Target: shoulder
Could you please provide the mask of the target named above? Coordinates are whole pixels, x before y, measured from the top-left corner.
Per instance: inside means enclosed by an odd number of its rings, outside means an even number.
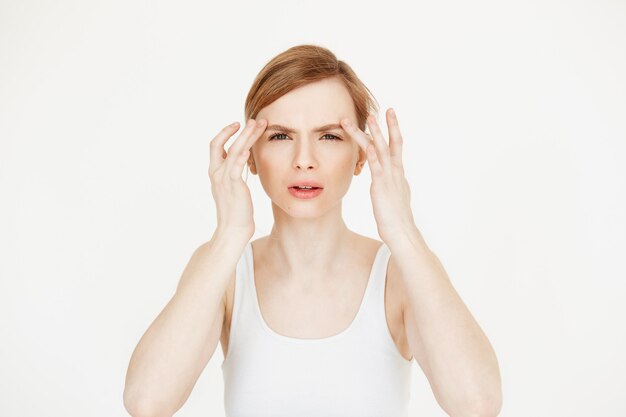
[[[353,250],[360,255],[367,255],[373,252],[375,253],[378,249],[383,243],[382,241],[366,236],[353,232],[352,233]]]
[[[406,304],[406,293],[398,270],[398,266],[394,258],[393,254],[390,254],[387,262],[385,291],[387,300],[395,305],[399,306],[401,312],[403,312]],[[370,262],[376,254],[378,250],[385,242],[376,239],[370,238],[366,236],[355,234],[360,248],[358,251],[359,255],[362,256],[363,262]]]
[[[399,306],[402,313],[404,312],[406,303],[406,293],[403,282],[400,276],[398,266],[393,254],[392,252],[388,258],[386,274],[386,281],[385,290],[391,300]],[[377,241],[381,244],[384,242]]]

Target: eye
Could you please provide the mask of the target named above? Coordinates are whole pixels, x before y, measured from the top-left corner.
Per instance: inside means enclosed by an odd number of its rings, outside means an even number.
[[[286,138],[286,134],[282,133],[277,133],[271,136],[270,136],[268,140],[280,140],[278,141],[285,140],[281,137],[285,136]],[[327,140],[336,141],[342,141],[342,139],[337,136],[330,134],[326,134],[322,136],[324,137],[328,137]],[[280,137],[282,138],[277,138]]]
[[[341,141],[342,139],[334,135],[330,134],[326,134],[323,136],[329,136],[333,138],[334,139],[328,139],[331,140],[337,140]]]
[[[284,140],[282,139],[277,139],[278,136],[287,136],[283,133],[279,133],[275,134],[269,137],[269,140]]]

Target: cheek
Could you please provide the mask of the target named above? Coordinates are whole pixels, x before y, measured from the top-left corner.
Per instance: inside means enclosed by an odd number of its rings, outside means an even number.
[[[347,150],[344,152],[339,153],[341,154],[336,154],[334,160],[334,165],[338,167],[342,171],[352,171],[357,160],[357,156],[356,152],[348,151]]]
[[[261,146],[255,145],[252,147],[255,163],[257,168],[261,168],[266,167],[272,165],[275,158],[275,154],[268,152],[268,148]]]
[[[354,158],[347,158],[343,160],[341,167],[342,171],[347,171],[351,173],[354,168],[354,164],[355,164]]]
[[[289,174],[285,170],[289,170],[289,164],[286,164],[286,158],[275,152],[268,152],[268,150],[259,149],[259,151],[255,152],[255,163],[260,182],[263,184],[264,188],[270,187],[271,188],[275,187],[275,184],[281,184]]]

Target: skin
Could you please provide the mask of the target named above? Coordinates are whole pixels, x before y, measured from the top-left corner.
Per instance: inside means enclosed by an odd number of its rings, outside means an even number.
[[[337,78],[329,78],[296,89],[284,95],[260,111],[256,117],[257,121],[267,120],[267,128],[252,146],[248,163],[251,174],[259,175],[261,184],[271,200],[274,224],[263,248],[263,253],[271,253],[272,264],[280,265],[281,276],[290,281],[305,284],[331,276],[338,259],[349,255],[350,248],[354,246],[355,234],[348,229],[342,217],[342,200],[350,186],[353,176],[359,175],[366,161],[366,152],[340,127],[314,133],[315,128],[329,124],[339,124],[343,118],[357,122],[353,101],[346,87]],[[296,180],[315,179],[325,188],[318,197],[306,200],[296,198],[289,193],[288,186]],[[296,132],[288,133],[270,128],[276,124],[294,128]],[[283,133],[278,139],[270,140],[271,135]]]
[[[271,198],[275,223],[260,258],[277,260],[289,283],[308,284],[324,280],[338,260],[350,259],[350,249],[355,242],[354,234],[348,230],[341,217],[341,202],[349,187],[352,177],[359,174],[365,161],[369,164],[372,182],[370,192],[378,233],[391,252],[387,277],[403,286],[402,314],[410,350],[427,377],[439,404],[451,417],[492,417],[498,415],[502,404],[501,382],[498,362],[490,342],[453,286],[437,256],[431,251],[415,223],[410,205],[410,188],[404,174],[402,159],[403,140],[395,114],[391,108],[386,113],[389,137],[388,144],[374,117],[369,116],[367,122],[371,135],[357,128],[353,104],[347,91],[337,79],[327,79],[292,91],[265,108],[257,116],[258,121],[267,120],[268,125],[279,124],[293,127],[296,131],[280,142],[268,141],[270,135],[279,132],[267,131],[253,144],[248,161],[251,173],[258,174],[266,192]],[[290,183],[302,179],[314,179],[322,183],[324,191],[315,199],[301,200],[291,196],[287,188]],[[336,122],[342,127],[330,132],[313,132],[314,127]],[[325,133],[338,134],[343,141],[328,141],[322,138]]]
[[[353,100],[343,83],[338,78],[328,78],[299,88],[284,95],[260,111],[255,118],[261,132],[251,134],[250,152],[247,162],[251,173],[259,176],[262,186],[271,200],[274,224],[270,234],[253,242],[256,282],[264,318],[276,332],[293,337],[310,338],[326,337],[345,329],[352,320],[361,301],[366,283],[362,279],[367,277],[380,242],[350,231],[342,219],[342,201],[350,186],[354,176],[360,174],[367,160],[365,149],[345,131],[340,122],[348,120],[358,123]],[[401,353],[407,360],[411,359],[402,325],[401,297],[393,280],[388,280],[386,295],[386,314],[393,337]],[[287,189],[292,182],[312,178],[325,188],[319,196],[308,200],[296,199]],[[226,298],[225,330],[230,326],[234,289],[232,281]],[[225,354],[228,348],[227,330],[222,336],[222,347]],[[315,319],[311,319],[311,311],[324,310],[328,315],[315,315]],[[293,128],[293,132],[272,128],[273,124]],[[316,131],[318,127],[336,123],[334,128]],[[341,303],[336,302],[339,294],[343,294]]]

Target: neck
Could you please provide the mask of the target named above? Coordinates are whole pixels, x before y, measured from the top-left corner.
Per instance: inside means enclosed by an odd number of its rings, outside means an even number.
[[[275,208],[275,222],[270,233],[264,243],[263,256],[273,260],[270,262],[280,268],[279,274],[294,282],[308,282],[322,279],[336,269],[338,257],[346,256],[347,250],[355,244],[354,233],[348,229],[343,220],[339,206],[338,212],[330,212],[323,216],[314,218],[296,218],[285,214],[277,215],[276,211],[281,208]]]

